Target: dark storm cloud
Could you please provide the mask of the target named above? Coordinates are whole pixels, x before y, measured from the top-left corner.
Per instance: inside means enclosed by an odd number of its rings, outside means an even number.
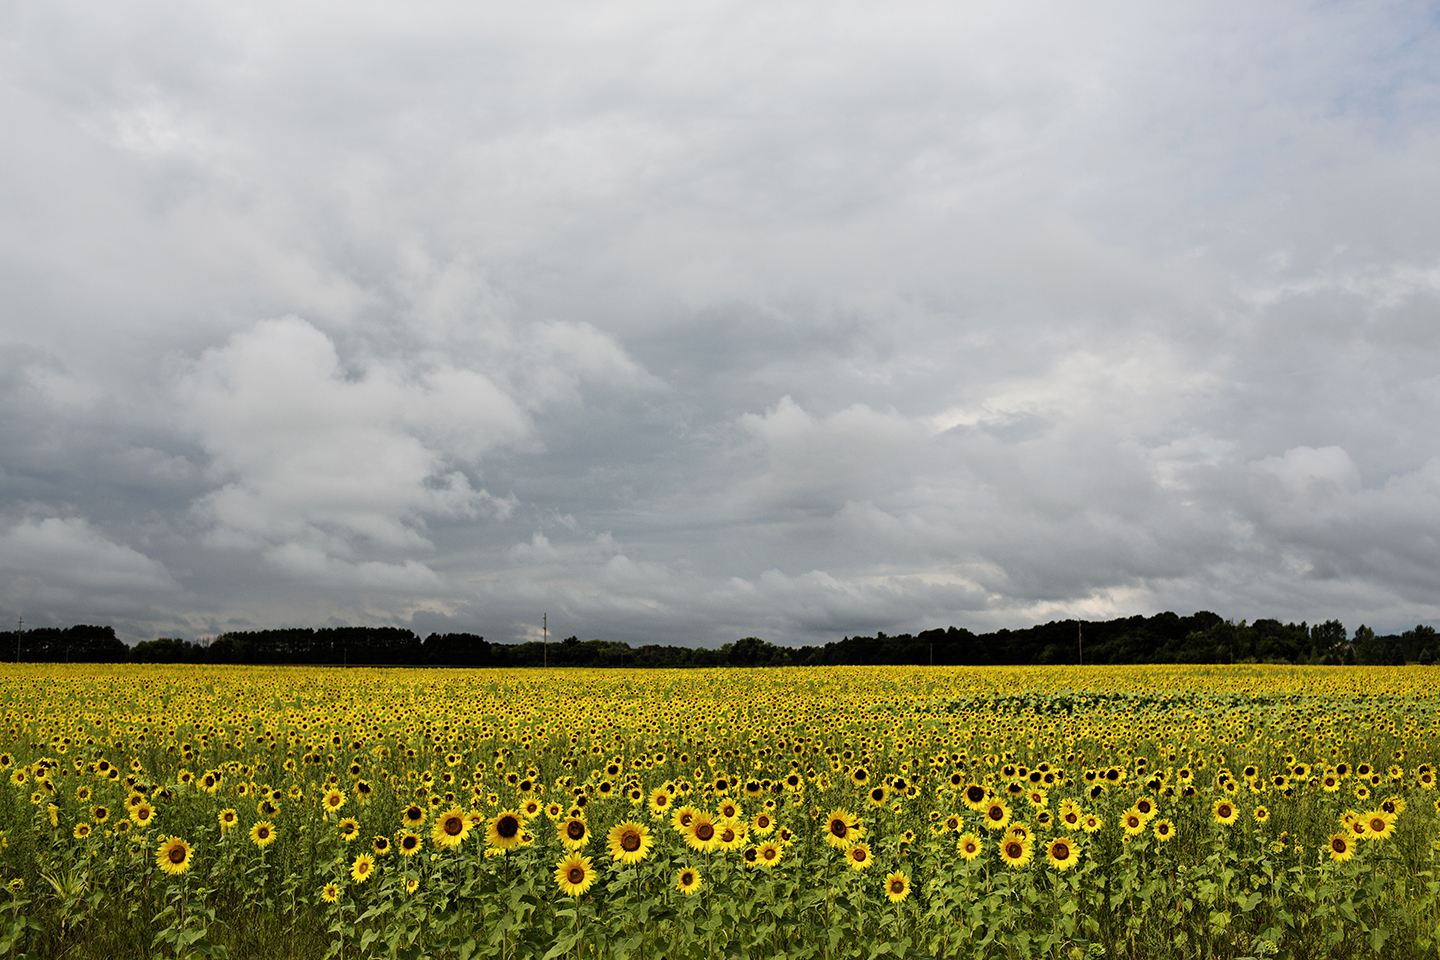
[[[13,4],[2,16],[0,187],[0,585],[0,613],[37,623],[113,622],[130,638],[292,624],[394,623],[508,639],[535,633],[544,610],[554,631],[645,642],[720,642],[750,633],[789,643],[952,623],[984,627],[1172,608],[1402,626],[1440,616],[1440,446],[1431,427],[1440,402],[1437,29],[1424,5],[1207,8],[809,4],[224,7]]]

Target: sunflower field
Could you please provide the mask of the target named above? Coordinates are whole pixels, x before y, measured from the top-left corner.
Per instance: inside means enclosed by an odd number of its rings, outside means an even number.
[[[0,957],[738,958],[1436,957],[1440,925],[1439,694],[1431,668],[1224,667],[735,669],[708,671],[466,670],[0,665]]]

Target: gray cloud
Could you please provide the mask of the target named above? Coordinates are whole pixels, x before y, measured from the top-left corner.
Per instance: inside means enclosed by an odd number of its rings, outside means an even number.
[[[498,7],[112,7],[80,2],[9,7],[1,16],[0,285],[0,613],[36,623],[113,622],[130,638],[292,624],[383,623],[528,637],[546,610],[556,631],[642,642],[716,643],[751,633],[784,643],[956,623],[976,628],[1177,609],[1401,627],[1440,617],[1440,445],[1431,426],[1440,406],[1440,187],[1440,36],[1424,4],[1203,9],[1025,3],[987,10],[829,3]]]

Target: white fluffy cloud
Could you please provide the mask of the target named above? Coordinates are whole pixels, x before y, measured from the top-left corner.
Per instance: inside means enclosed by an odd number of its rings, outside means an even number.
[[[130,547],[114,542],[82,517],[50,517],[19,521],[0,531],[0,574],[4,574],[3,600],[14,609],[50,613],[73,610],[91,617],[125,617],[179,595],[179,586],[161,563]]]
[[[329,338],[307,322],[294,317],[261,322],[201,357],[179,385],[181,422],[199,438],[224,486],[206,495],[197,507],[213,525],[211,536],[219,544],[254,548],[305,543],[326,552],[348,553],[353,542],[363,540],[382,550],[425,547],[424,516],[472,516],[494,499],[473,487],[462,468],[498,445],[522,440],[531,430],[524,413],[487,378],[475,371],[443,367],[412,375],[392,365],[372,364],[348,377]]]

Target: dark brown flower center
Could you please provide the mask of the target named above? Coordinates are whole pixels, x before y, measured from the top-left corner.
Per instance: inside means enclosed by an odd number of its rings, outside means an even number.
[[[1012,859],[1019,859],[1023,853],[1023,847],[1021,844],[1012,842],[1006,846],[1006,855]]]
[[[585,874],[583,868],[579,867],[571,867],[567,873],[567,877],[570,883],[577,885],[583,881]]]
[[[1067,845],[1062,842],[1057,842],[1052,848],[1052,854],[1056,859],[1061,860],[1067,859],[1070,855],[1070,851]]]
[[[185,848],[180,846],[173,846],[168,853],[168,860],[173,864],[180,864],[184,862],[188,853]]]
[[[519,831],[519,823],[518,818],[508,814],[499,818],[496,824],[496,831],[499,836],[505,839],[510,839],[516,836]]]
[[[620,844],[621,848],[627,852],[633,852],[639,849],[641,845],[641,839],[637,832],[630,831],[625,833],[621,838]]]
[[[566,829],[567,835],[571,840],[580,840],[585,836],[586,830],[585,824],[577,820],[571,820],[567,825]]]
[[[464,827],[463,819],[457,816],[451,816],[444,819],[443,831],[450,836],[458,836],[463,831]]]
[[[708,841],[713,838],[715,832],[713,826],[708,823],[702,823],[696,826],[695,834],[697,838],[703,841]]]
[[[829,823],[830,830],[831,834],[839,838],[844,838],[848,832],[848,826],[843,820],[836,818]]]
[[[898,894],[903,892],[905,888],[904,881],[896,879],[891,882],[890,891],[895,894]]]

